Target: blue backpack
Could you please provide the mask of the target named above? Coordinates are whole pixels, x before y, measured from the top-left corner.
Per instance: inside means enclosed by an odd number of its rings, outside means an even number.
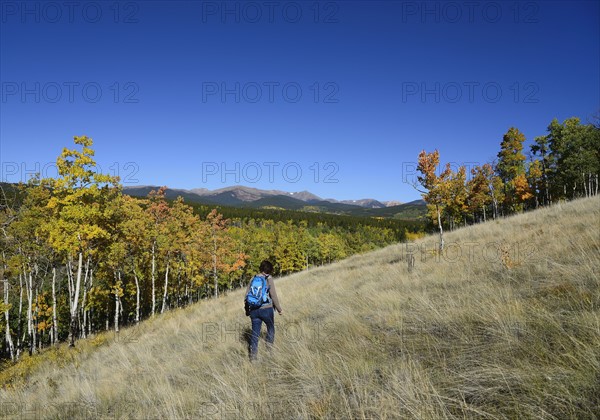
[[[245,300],[247,304],[249,310],[254,310],[260,308],[264,304],[270,302],[269,292],[269,288],[267,283],[267,279],[263,276],[255,275],[252,280],[247,294]]]

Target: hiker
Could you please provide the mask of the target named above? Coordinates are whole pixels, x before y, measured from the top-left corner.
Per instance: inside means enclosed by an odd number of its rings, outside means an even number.
[[[258,344],[263,321],[267,328],[267,348],[270,348],[274,341],[275,330],[274,319],[274,308],[282,315],[282,309],[279,303],[271,273],[273,272],[273,266],[269,261],[265,260],[261,262],[259,269],[260,274],[255,275],[246,289],[245,308],[246,306],[246,315],[250,316],[252,324],[252,333],[250,341],[250,360],[255,360],[257,356]]]

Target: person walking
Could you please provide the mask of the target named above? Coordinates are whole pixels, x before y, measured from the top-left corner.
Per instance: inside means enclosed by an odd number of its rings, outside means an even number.
[[[271,349],[275,337],[274,308],[281,316],[283,313],[276,291],[274,282],[271,276],[273,269],[272,263],[267,260],[263,260],[259,267],[260,274],[255,275],[248,285],[246,291],[245,306],[247,315],[251,318],[252,332],[250,340],[249,356],[251,361],[256,360],[258,351],[258,344],[263,321],[266,324],[267,332],[266,340],[268,349]]]

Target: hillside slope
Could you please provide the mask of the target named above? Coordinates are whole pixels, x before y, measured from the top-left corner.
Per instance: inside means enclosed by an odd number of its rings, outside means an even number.
[[[600,197],[563,204],[523,215],[461,229],[446,235],[447,253],[437,256],[435,235],[409,245],[400,244],[334,264],[276,280],[285,315],[276,317],[276,346],[269,357],[261,340],[259,362],[248,363],[245,342],[249,320],[242,312],[242,291],[163,315],[114,336],[108,333],[80,343],[75,351],[64,348],[44,353],[30,377],[23,383],[16,382],[0,392],[0,405],[6,418],[19,418],[32,413],[41,418],[101,417],[122,418],[376,418],[514,418],[579,419],[600,417]],[[414,268],[409,272],[407,250],[414,256]]]

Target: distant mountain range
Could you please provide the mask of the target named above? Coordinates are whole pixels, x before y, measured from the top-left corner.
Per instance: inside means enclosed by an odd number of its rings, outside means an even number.
[[[387,201],[381,202],[374,199],[346,200],[324,199],[308,191],[292,192],[277,190],[265,190],[243,186],[233,186],[214,190],[202,188],[188,190],[182,189],[166,189],[166,199],[174,199],[181,195],[187,203],[252,208],[280,209],[341,214],[361,216],[390,217],[408,219],[418,218],[425,213],[425,204],[422,199],[403,204],[395,201]],[[134,186],[132,187],[124,187],[124,192],[129,195],[139,197],[146,197],[150,191],[160,188],[156,186]]]

